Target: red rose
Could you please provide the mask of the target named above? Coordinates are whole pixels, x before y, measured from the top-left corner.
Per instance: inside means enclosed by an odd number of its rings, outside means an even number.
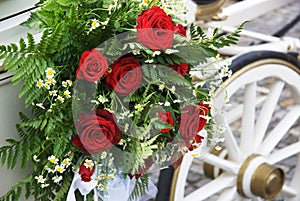
[[[185,36],[186,36],[186,30],[183,25],[179,24],[175,27],[175,33]]]
[[[79,172],[78,172],[81,176],[81,180],[85,182],[89,182],[91,181],[91,177],[94,173],[95,169],[95,165],[91,168],[87,167],[84,165],[87,159],[85,159],[82,163],[79,168]]]
[[[168,65],[168,67],[170,67],[174,70],[178,72],[178,75],[179,73],[182,77],[183,76],[189,73],[189,67],[187,63],[182,63],[180,64]]]
[[[74,136],[73,135],[72,142],[73,144],[81,150],[84,154],[89,155],[91,154],[85,149],[85,148],[82,143],[78,134]]]
[[[197,136],[194,138],[192,142],[189,142],[186,144],[189,150],[192,151],[197,148],[198,148],[198,146],[202,141],[202,140],[205,138],[199,135],[195,135]]]
[[[94,82],[98,80],[107,73],[108,67],[107,59],[96,49],[91,49],[93,50],[86,50],[82,55],[80,60],[78,70],[77,68],[76,75],[78,79],[83,78],[87,80],[87,81]]]
[[[96,154],[103,150],[109,149],[120,141],[121,137],[121,132],[116,123],[116,119],[113,114],[105,110],[96,109],[95,111],[82,114],[79,117],[79,122],[76,123],[75,126],[79,134],[78,137],[73,137],[73,143],[85,153]],[[78,138],[79,138],[81,142],[80,144]]]
[[[174,120],[172,119],[171,112],[159,112],[158,114],[158,118],[162,121],[172,126],[174,125]],[[165,129],[161,129],[160,132],[163,133],[169,132],[172,129],[170,128],[163,128]]]
[[[111,66],[112,72],[106,76],[105,81],[105,86],[115,91],[118,95],[122,96],[126,96],[133,92],[137,90],[142,80],[143,75],[140,67],[140,63],[133,57],[124,57],[126,58],[121,58],[114,62]]]
[[[201,131],[206,124],[207,120],[202,117],[208,115],[209,109],[210,111],[210,106],[207,104],[200,103],[199,106],[189,105],[183,108],[182,112],[180,117],[179,130],[183,139],[188,143],[190,142],[188,141],[195,139],[195,138],[200,130]]]
[[[149,48],[153,50],[164,50],[172,47],[174,34],[175,26],[172,21],[172,18],[166,14],[164,10],[157,6],[151,8],[142,12],[137,19],[137,40],[144,45]]]
[[[143,161],[145,162],[143,167],[140,166],[138,169],[138,170],[134,175],[130,174],[128,174],[131,179],[134,177],[137,179],[139,179],[140,178],[142,174],[146,173],[147,170],[151,167],[153,163],[152,158],[150,155],[148,158]]]

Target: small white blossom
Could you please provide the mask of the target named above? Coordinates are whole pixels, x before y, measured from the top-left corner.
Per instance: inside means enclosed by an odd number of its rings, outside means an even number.
[[[46,179],[47,180],[45,177],[44,179],[42,175],[38,175],[40,176],[35,176],[35,180],[36,179],[38,183],[43,183],[41,184],[45,183]]]
[[[112,180],[116,177],[112,174],[109,174],[108,177],[108,178]]]
[[[138,49],[136,49],[131,52],[135,55],[139,55],[140,54],[140,50]]]
[[[41,108],[44,109],[45,109],[45,106],[44,108],[43,103],[36,103],[36,106]]]
[[[49,184],[43,184],[42,183],[41,188],[45,188],[49,186]]]
[[[140,104],[136,104],[135,107],[136,110],[141,111],[143,110],[143,106]]]
[[[46,168],[47,172],[50,173],[55,173],[55,170],[50,168]]]
[[[124,127],[124,132],[127,132],[129,128],[129,124],[127,122]]]
[[[99,102],[103,104],[109,101],[105,96],[99,95],[98,100]]]
[[[173,85],[171,88],[171,92],[174,94],[176,90],[176,87]]]
[[[213,40],[214,36],[213,35],[214,33],[214,29],[210,27],[209,27],[206,33],[206,35],[210,41]]]
[[[52,179],[54,183],[59,183],[62,179],[64,177],[60,176],[54,176]]]
[[[43,80],[39,79],[37,82],[36,86],[39,88],[43,87],[44,85]]]
[[[51,68],[48,68],[44,71],[46,72],[46,76],[49,80],[49,78],[53,78],[56,72]]]
[[[193,96],[196,97],[198,92],[195,90],[193,90]]]
[[[49,90],[50,89],[50,85],[46,83],[42,86],[46,89]]]
[[[105,151],[104,150],[101,154],[100,158],[103,160],[104,159],[107,157],[107,152]]]
[[[72,87],[73,83],[72,80],[68,80],[66,81],[70,87],[71,85]]]
[[[170,102],[167,101],[164,103],[165,104],[163,105],[167,107],[171,105]]]
[[[85,159],[84,166],[87,168],[91,168],[95,166],[93,165],[95,165],[93,161],[89,159]]]
[[[176,100],[174,100],[173,103],[181,103],[182,101],[178,99]]]
[[[55,167],[55,171],[60,172],[58,173],[63,173],[65,171],[65,167],[62,165],[56,165]]]
[[[154,56],[159,55],[162,53],[159,51],[154,51],[152,55],[152,57],[156,57]]]
[[[109,16],[111,14],[114,9],[115,6],[114,5],[110,4],[107,10],[109,11]]]
[[[64,96],[67,98],[71,98],[71,94],[70,96],[71,92],[69,90],[65,90],[67,91],[64,91]]]
[[[178,52],[180,52],[178,50],[168,49],[167,50],[166,48],[165,53],[170,55],[171,54]]]
[[[63,165],[67,167],[71,164],[71,162],[70,158],[66,158],[62,161],[61,165]]]
[[[112,164],[114,160],[113,156],[109,161],[109,163],[107,164],[111,165],[112,165]]]
[[[163,85],[162,83],[159,87],[159,90],[163,91],[165,87],[164,83]]]
[[[147,63],[153,63],[155,61],[152,59],[148,59],[144,62]]]
[[[62,86],[66,88],[68,86],[68,82],[64,81],[62,82]]]
[[[63,103],[65,99],[61,96],[59,94],[58,97],[57,96],[56,101],[61,101],[59,102]]]
[[[97,19],[93,19],[91,25],[91,30],[93,30],[99,27],[100,25],[99,21]]]
[[[52,90],[54,91],[49,91],[49,95],[52,96],[57,96],[57,92],[59,91],[56,90]]]
[[[35,156],[34,154],[33,159],[35,162],[40,162],[40,158],[39,160],[36,154]]]
[[[56,82],[56,80],[52,78],[48,78],[46,82],[46,83],[50,85],[54,85]]]
[[[56,158],[53,154],[52,156],[48,157],[49,162],[53,164],[57,164],[59,160],[60,159]]]
[[[102,22],[101,23],[102,26],[106,26],[108,24],[109,20],[109,18],[107,18],[106,21]]]

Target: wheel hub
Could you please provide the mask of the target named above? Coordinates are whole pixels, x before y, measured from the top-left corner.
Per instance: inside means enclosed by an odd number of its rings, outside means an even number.
[[[276,198],[280,193],[282,189],[284,182],[285,176],[283,170],[275,166],[267,164],[264,158],[256,154],[252,154],[244,161],[238,173],[237,180],[237,188],[240,195],[249,198],[256,196],[269,200]]]

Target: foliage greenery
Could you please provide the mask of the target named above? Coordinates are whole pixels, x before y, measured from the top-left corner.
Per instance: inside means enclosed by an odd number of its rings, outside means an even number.
[[[81,56],[84,51],[97,47],[100,43],[128,30],[135,30],[137,17],[143,11],[155,5],[163,6],[160,1],[154,0],[148,3],[142,3],[145,1],[112,0],[41,0],[37,5],[39,9],[31,14],[30,18],[21,25],[38,30],[41,34],[39,38],[29,32],[25,38],[21,38],[17,44],[0,45],[0,59],[4,59],[3,63],[8,72],[15,72],[12,81],[14,85],[22,84],[18,97],[25,97],[25,104],[31,112],[28,116],[20,112],[20,119],[22,123],[16,126],[20,140],[7,139],[7,145],[0,147],[0,153],[1,165],[6,165],[8,169],[14,169],[20,160],[22,170],[26,168],[29,163],[33,165],[32,172],[24,179],[16,183],[0,200],[19,200],[24,188],[26,198],[33,196],[35,200],[65,200],[74,173],[71,166],[63,173],[63,181],[59,184],[51,183],[48,187],[42,188],[33,177],[46,173],[45,167],[49,166],[48,156],[54,155],[61,161],[67,156],[75,167],[82,154],[70,141],[76,133],[72,111],[72,99],[66,99],[63,104],[54,105],[47,89],[37,87],[36,83],[39,79],[46,80],[45,72],[49,67],[56,71],[55,79],[58,83],[67,80],[76,81],[76,70]],[[190,39],[186,45],[190,51],[182,51],[183,46],[177,45],[173,50],[179,52],[175,54],[167,54],[163,52],[152,59],[154,63],[167,64],[180,64],[187,56],[191,59],[189,65],[193,66],[205,62],[208,57],[216,57],[218,53],[216,49],[234,44],[237,42],[242,26],[233,33],[219,37],[219,30],[215,29],[210,39],[205,31],[192,24],[189,31]],[[163,71],[153,68],[143,67],[143,74],[149,83],[125,101],[146,105],[150,102],[160,102],[165,94],[156,93],[157,85],[161,84],[160,80],[167,80],[181,87],[194,87],[190,77],[186,76],[187,82],[183,82],[170,72]],[[144,131],[137,128],[128,128],[137,133],[132,135],[138,137],[138,141],[133,141],[127,144],[126,150],[136,153],[133,159],[131,154],[125,160],[129,161],[124,169],[137,170],[145,158],[157,148],[157,142],[161,141],[163,135],[144,140],[151,129],[159,129],[164,128],[168,125],[154,118],[144,126]],[[103,47],[102,52],[109,56],[114,56],[123,50],[122,44],[116,42]],[[138,196],[147,188],[148,177],[144,174],[139,181],[133,193],[133,197]],[[137,44],[133,44],[145,54],[136,57],[141,61],[148,59],[155,52]],[[121,111],[118,96],[112,96],[112,101],[103,106],[115,111]],[[194,89],[199,91],[198,98],[203,101],[208,100],[207,94],[200,87]],[[93,19],[103,22],[97,29],[90,30]],[[108,90],[100,87],[102,94],[109,94]],[[144,114],[136,112],[136,120]],[[59,85],[55,90],[62,91],[64,87]],[[179,106],[173,108],[175,113],[179,113]],[[38,161],[32,158],[36,155],[42,160]],[[43,102],[44,109],[36,105]],[[72,92],[73,88],[69,86],[68,90]]]

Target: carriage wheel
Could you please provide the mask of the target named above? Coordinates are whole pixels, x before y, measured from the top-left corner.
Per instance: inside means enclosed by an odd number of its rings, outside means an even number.
[[[192,162],[200,164],[196,170],[202,171],[200,167],[202,162],[187,154],[184,157],[181,166],[174,171],[170,192],[170,201],[196,201],[204,200],[231,201],[240,200],[245,201],[258,200],[271,200],[300,201],[300,131],[294,127],[299,126],[300,106],[300,66],[297,60],[285,54],[267,51],[259,51],[246,54],[239,57],[232,62],[233,76],[225,81],[226,90],[218,90],[214,106],[219,109],[224,107],[226,96],[230,98],[234,97],[240,99],[240,103],[229,108],[226,115],[212,114],[218,124],[223,124],[226,129],[224,133],[225,140],[224,144],[225,148],[219,154],[211,153],[204,158],[204,173],[208,173],[212,179],[188,194],[185,188]],[[164,181],[164,186],[168,185]]]

